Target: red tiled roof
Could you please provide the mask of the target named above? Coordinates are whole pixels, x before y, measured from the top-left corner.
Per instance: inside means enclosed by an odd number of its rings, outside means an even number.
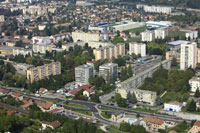
[[[44,91],[46,89],[44,88],[40,88],[39,92],[40,91]]]
[[[182,106],[182,103],[181,103],[177,101],[171,101],[167,103],[169,104],[178,105],[178,106]]]
[[[89,85],[84,85],[79,87],[79,89],[87,89],[92,87],[92,85],[88,84]]]
[[[50,113],[54,113],[52,114],[59,112],[63,110],[64,109],[55,108],[57,109],[54,109],[50,111],[48,112]]]
[[[10,91],[5,89],[1,92],[4,94],[8,94]]]
[[[89,93],[92,93],[93,91],[94,90],[90,88],[90,89],[85,90]]]
[[[11,111],[7,111],[8,116],[9,115],[13,114],[13,112]]]
[[[71,95],[75,95],[76,94],[83,89],[74,89],[76,90],[71,90],[73,91],[69,92]]]
[[[52,102],[48,102],[48,101],[45,102],[37,100],[38,101],[35,101],[36,104],[44,109],[48,109],[54,104]]]
[[[50,93],[54,93],[56,91],[52,90],[49,90]]]
[[[48,125],[50,125],[54,128],[57,128],[61,126],[61,123],[58,121],[55,121],[51,122],[41,122]]]
[[[147,122],[156,124],[161,125],[163,122],[164,121],[155,117],[147,116],[142,119]]]
[[[13,96],[16,97],[20,97],[24,95],[21,93],[14,93]]]
[[[34,103],[30,102],[22,105],[20,106],[23,108],[27,108]]]
[[[197,121],[193,124],[196,126],[200,127],[200,121]]]

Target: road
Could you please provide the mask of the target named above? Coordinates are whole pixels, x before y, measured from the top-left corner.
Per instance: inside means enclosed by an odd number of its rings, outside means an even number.
[[[102,118],[99,114],[101,113],[96,107],[99,105],[100,105],[104,108],[112,109],[118,111],[122,111],[129,115],[133,115],[135,116],[139,113],[141,117],[148,116],[154,116],[164,120],[167,120],[175,122],[181,122],[185,120],[186,122],[191,123],[192,120],[190,120],[186,118],[182,119],[183,118],[173,116],[157,114],[149,113],[145,112],[141,112],[128,109],[122,108],[111,106],[106,106],[108,105],[94,103],[85,101],[71,100],[68,101],[74,103],[75,103],[87,106],[90,109],[79,109],[77,110],[91,111],[94,115],[94,117],[104,124],[113,125],[119,126],[119,124]],[[44,99],[56,100],[55,99],[55,98],[38,97],[37,97],[34,95],[23,93],[25,96],[29,96],[33,98],[38,99],[38,98],[44,101]],[[57,104],[57,106],[62,106],[67,107],[67,105]],[[63,102],[66,101],[63,99],[59,99]],[[9,88],[3,87],[1,88],[6,89],[8,89]],[[16,92],[15,90],[11,90],[12,92]]]

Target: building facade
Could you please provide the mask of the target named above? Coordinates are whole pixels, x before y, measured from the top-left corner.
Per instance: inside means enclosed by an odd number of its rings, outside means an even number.
[[[136,55],[140,55],[139,54],[143,57],[146,56],[146,44],[142,43],[129,43],[129,54],[132,55],[130,54],[135,53]]]
[[[13,49],[13,55],[15,56],[20,54],[24,56],[28,55],[32,56],[32,50],[30,49],[20,49],[22,48],[18,49],[14,48],[16,49]]]
[[[85,64],[80,66],[79,66],[75,68],[75,78],[76,84],[80,85],[82,85],[80,86],[85,85],[89,83],[88,80],[90,76],[93,76],[93,71],[94,71],[92,66],[90,65]]]
[[[165,39],[168,35],[168,30],[163,28],[159,28],[161,29],[157,29],[153,32],[155,32],[155,38],[158,39]]]
[[[176,101],[170,101],[172,102],[164,103],[164,110],[174,112],[180,112],[182,108],[182,103],[180,103]]]
[[[198,50],[197,47],[197,43],[195,42],[191,42],[187,43],[181,44],[181,48],[180,63],[180,69],[183,70],[184,70],[190,67],[194,69],[196,68],[197,60],[197,54]]]
[[[47,52],[45,51],[52,52],[52,48],[53,46],[52,45],[40,44],[33,44],[33,52],[35,53],[39,53],[44,54]]]
[[[200,92],[200,78],[198,77],[193,77],[193,78],[189,80],[189,82],[191,89],[190,91],[192,92],[196,92],[196,91],[198,88]]]
[[[104,64],[100,66],[99,67],[99,76],[102,76],[107,83],[109,83],[110,81],[110,83],[116,80],[117,79],[118,71],[118,64],[114,63],[107,63],[105,64]]]
[[[51,75],[56,75],[61,74],[61,63],[59,62],[51,62],[53,63],[43,65],[41,66],[36,67],[32,67],[27,70],[27,79],[32,83],[34,81],[36,81],[41,80],[50,76]]]
[[[5,20],[4,15],[0,15],[0,23],[4,22]]]
[[[141,39],[143,42],[147,41],[145,42],[150,42],[155,40],[155,32],[153,31],[145,31],[141,33],[141,38],[143,39]]]
[[[117,58],[119,55],[124,56],[125,56],[125,44],[115,44],[117,45],[112,45],[104,47],[103,47],[97,49],[93,49],[95,50],[93,52],[95,56],[95,60],[106,59],[111,60],[113,56],[114,57]]]

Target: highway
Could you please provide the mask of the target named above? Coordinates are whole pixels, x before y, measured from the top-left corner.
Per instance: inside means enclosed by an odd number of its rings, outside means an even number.
[[[175,122],[181,122],[185,120],[187,123],[191,123],[192,120],[187,119],[185,118],[183,119],[178,117],[166,115],[150,113],[146,112],[141,112],[128,109],[124,108],[117,107],[113,106],[109,106],[102,104],[95,103],[84,101],[72,100],[68,100],[69,102],[83,105],[88,107],[88,109],[84,109],[72,107],[70,107],[66,105],[61,104],[57,104],[57,106],[61,107],[62,106],[69,109],[73,109],[85,111],[89,111],[93,113],[95,118],[99,120],[100,122],[104,124],[111,125],[119,126],[119,124],[102,118],[99,114],[102,113],[96,107],[100,105],[104,108],[112,109],[118,111],[122,111],[129,115],[133,115],[135,116],[139,113],[141,117],[148,116],[154,116],[159,118],[163,120],[167,120]],[[23,93],[25,96],[29,96],[33,98],[34,99],[39,99],[45,101],[45,99],[55,100],[55,98],[37,97],[34,95]],[[12,92],[18,92],[12,89],[9,89]],[[62,102],[66,102],[65,101],[64,99],[58,99],[61,100]],[[8,89],[8,88],[2,86],[1,88],[6,89]]]

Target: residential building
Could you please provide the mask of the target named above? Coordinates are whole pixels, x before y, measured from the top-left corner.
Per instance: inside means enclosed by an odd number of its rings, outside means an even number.
[[[111,119],[116,122],[120,119],[125,117],[125,112],[121,111],[117,111],[119,112],[115,112],[115,113],[111,115]]]
[[[144,8],[142,9],[146,12],[158,13],[171,14],[171,13],[174,8],[173,7],[163,6],[159,6],[153,5],[151,6],[147,5],[140,4],[136,5],[136,8],[141,9],[139,8]]]
[[[99,67],[99,76],[102,76],[107,83],[111,83],[115,81],[117,79],[118,73],[118,64],[114,63],[107,63],[105,64],[104,64],[100,66]]]
[[[43,121],[42,124],[42,129],[45,130],[46,128],[50,128],[53,129],[57,128],[61,126],[61,123],[58,121],[49,122]]]
[[[194,69],[196,68],[197,60],[197,43],[195,42],[191,42],[187,43],[181,44],[181,49],[180,64],[180,69],[183,70],[184,70],[190,67]]]
[[[96,49],[95,48],[93,52],[95,56],[95,60],[106,59],[111,60],[113,56],[114,57],[117,58],[119,55],[124,56],[125,56],[125,44],[115,44],[117,45],[112,45],[103,47]]]
[[[158,28],[160,29],[157,29],[153,32],[155,32],[155,39],[165,39],[168,35],[168,30],[163,28]]]
[[[143,39],[141,39],[143,42],[147,41],[145,42],[150,42],[155,40],[155,32],[153,31],[145,31],[141,33],[141,38]]]
[[[88,32],[77,31],[73,32],[72,33],[72,37],[74,42],[81,41],[86,42],[95,41],[99,42],[98,41],[104,40],[101,35],[101,33],[97,32],[90,32],[92,31]]]
[[[198,58],[197,63],[200,63],[200,48],[198,48],[198,56],[197,54]]]
[[[22,101],[24,97],[25,96],[21,93],[15,92],[17,93],[13,93],[12,96],[14,98],[17,100],[18,100]]]
[[[31,65],[24,63],[17,63],[13,62],[12,64],[15,69],[16,69],[16,73],[23,75],[26,75],[27,71],[30,67],[33,67],[33,65]]]
[[[113,44],[108,42],[104,42],[100,41],[101,42],[93,41],[89,41],[88,43],[88,47],[89,46],[93,48],[97,48],[95,49],[102,47],[109,46]]]
[[[12,40],[8,40],[6,43],[6,46],[13,47],[16,45],[16,41]]]
[[[0,15],[0,23],[4,22],[5,20],[4,15]]]
[[[180,63],[180,52],[174,51],[167,51],[165,54],[166,60],[170,60],[168,59],[172,60],[174,57],[176,59],[177,63]]]
[[[32,37],[32,43],[35,44],[44,44],[42,45],[46,44],[45,45],[49,44],[53,42],[53,39],[52,38],[48,36],[44,37],[38,36],[34,36],[36,37]]]
[[[189,40],[194,40],[198,38],[198,31],[187,31],[185,34],[186,39]]]
[[[34,81],[36,81],[41,80],[50,76],[51,75],[56,75],[61,74],[61,63],[59,62],[51,62],[53,63],[43,65],[41,66],[35,67],[31,67],[31,68],[27,70],[27,79],[32,83]]]
[[[38,25],[38,30],[43,31],[46,27],[47,26],[43,24],[39,24],[41,25]]]
[[[32,50],[30,49],[18,48],[14,48],[13,51],[13,55],[15,56],[20,54],[24,56],[24,58],[27,54],[28,55],[32,56]]]
[[[174,112],[180,112],[182,108],[183,104],[182,106],[182,103],[175,101],[171,101],[167,103],[164,103],[164,110]]]
[[[175,122],[167,121],[162,120],[156,117],[148,116],[146,116],[141,120],[140,125],[142,125],[147,131],[152,132],[158,132],[159,129],[164,130],[167,128],[171,128],[175,126],[176,124]]]
[[[47,52],[45,51],[52,52],[53,46],[52,45],[44,44],[33,44],[33,48],[32,48],[34,53],[39,53],[44,54]]]
[[[193,126],[188,132],[189,133],[199,133],[200,131],[200,121],[196,121]]]
[[[42,111],[43,112],[48,112],[55,109],[56,108],[56,104],[53,103],[48,101],[44,101],[36,100],[35,102],[37,105]]]
[[[146,44],[142,43],[129,43],[129,54],[132,55],[133,53],[137,55],[139,55],[139,53],[142,57],[146,56]]]
[[[91,97],[89,96],[92,94],[94,94],[94,90],[91,88],[89,89],[87,89],[83,91],[83,96]]]
[[[62,33],[54,35],[51,36],[51,40],[55,43],[59,42],[60,40],[69,39],[70,37],[69,33]]]
[[[200,77],[192,77],[189,81],[189,82],[191,89],[190,91],[192,92],[196,92],[196,91],[198,88],[200,92]]]
[[[90,83],[88,81],[88,80],[90,76],[93,76],[93,70],[94,68],[92,66],[86,64],[76,67],[75,68],[75,78],[76,84],[83,85]]]

